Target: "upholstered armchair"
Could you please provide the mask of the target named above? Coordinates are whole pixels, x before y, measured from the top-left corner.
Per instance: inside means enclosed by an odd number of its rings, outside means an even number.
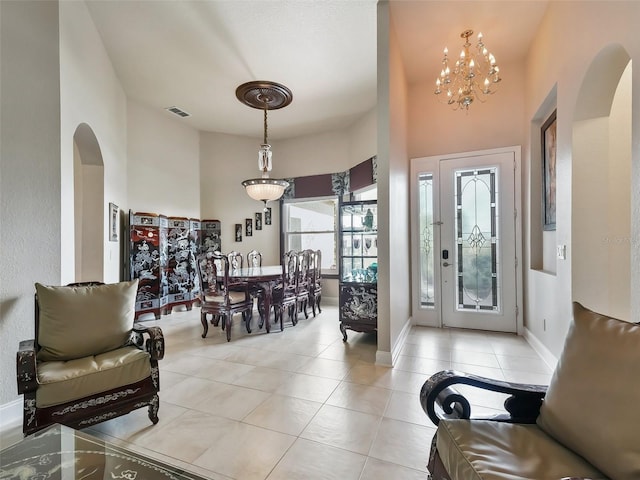
[[[452,371],[443,371],[432,376],[422,387],[420,398],[423,409],[438,427],[432,443],[428,466],[432,479],[496,480],[519,479],[541,480],[568,479],[595,479],[640,480],[640,437],[638,433],[640,416],[640,326],[598,314],[574,302],[572,323],[561,355],[548,387],[509,383]],[[504,413],[486,418],[475,417],[469,401],[454,388],[457,383],[507,394]]]
[[[152,424],[158,423],[159,391],[158,361],[164,356],[164,339],[160,328],[134,324],[135,302],[138,280],[113,284],[78,284],[61,287],[36,284],[35,323],[35,338],[21,342],[17,354],[17,392],[24,395],[23,432],[27,435],[57,422],[74,428],[83,428],[130,412],[135,409],[147,407]]]

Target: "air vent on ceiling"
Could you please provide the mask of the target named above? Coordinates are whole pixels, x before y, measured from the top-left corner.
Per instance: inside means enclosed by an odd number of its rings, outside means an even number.
[[[175,106],[171,106],[173,107],[168,107],[165,109],[172,113],[181,117],[188,117],[192,115],[188,113]]]

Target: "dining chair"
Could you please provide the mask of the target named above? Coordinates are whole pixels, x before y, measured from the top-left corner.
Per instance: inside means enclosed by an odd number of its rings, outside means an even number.
[[[262,265],[262,257],[261,253],[254,249],[247,253],[247,263],[248,267],[261,267]]]
[[[207,314],[211,314],[213,326],[217,326],[220,320],[223,320],[222,327],[226,332],[227,342],[231,339],[232,318],[234,314],[241,313],[247,332],[251,334],[251,318],[253,302],[249,293],[248,282],[236,282],[231,285],[229,273],[230,267],[229,257],[217,252],[199,255],[196,262],[201,288],[201,322],[203,326],[202,338],[206,337],[208,330]]]
[[[263,319],[263,312],[261,309],[262,300],[264,295],[264,289],[258,285],[250,285],[250,293],[252,297],[257,305],[258,311],[262,325]],[[247,253],[247,266],[250,267],[257,268],[262,266],[262,256],[260,252],[254,249]]]
[[[298,270],[297,266],[299,258],[297,252],[289,251],[284,254],[282,262],[283,277],[282,283],[273,289],[272,296],[272,303],[274,314],[274,322],[280,322],[281,332],[284,328],[284,312],[287,311],[290,319],[294,327],[297,323],[297,289],[296,289]]]
[[[311,306],[314,318],[316,315],[316,306],[318,310],[318,313],[322,313],[320,305],[321,300],[322,288],[321,261],[321,250],[312,251],[310,255],[309,282],[309,302]]]
[[[234,270],[238,270],[243,268],[243,256],[240,252],[236,251],[232,251],[227,254],[228,262],[229,260],[230,269]]]
[[[307,249],[298,252],[297,255],[298,259],[297,264],[296,286],[297,298],[297,312],[304,312],[305,319],[308,319],[307,307],[309,303],[309,281],[308,274],[310,262],[310,254],[311,250]]]

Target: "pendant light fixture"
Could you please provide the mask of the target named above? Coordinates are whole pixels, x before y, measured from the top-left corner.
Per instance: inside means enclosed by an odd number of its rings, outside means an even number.
[[[290,184],[284,180],[270,178],[268,172],[272,170],[272,152],[267,137],[267,111],[283,108],[292,102],[292,93],[286,86],[270,81],[252,81],[240,85],[236,90],[236,96],[240,102],[250,107],[263,110],[264,114],[264,131],[263,142],[258,152],[258,166],[262,173],[262,177],[245,180],[242,184],[251,198],[263,202],[265,211],[267,211],[266,202],[279,199]]]

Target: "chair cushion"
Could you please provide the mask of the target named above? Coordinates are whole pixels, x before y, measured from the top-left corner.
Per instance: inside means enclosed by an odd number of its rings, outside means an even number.
[[[581,477],[593,479],[605,479],[606,477],[582,458],[548,436],[537,425],[513,424],[500,422],[477,420],[442,420],[438,426],[436,442],[438,451],[444,466],[452,479],[477,480],[558,479],[565,477]]]
[[[574,302],[573,311],[573,320],[566,338],[564,348],[551,380],[537,423],[542,429],[561,443],[585,458],[609,476],[618,480],[640,479],[640,443],[638,439],[638,426],[640,422],[640,342],[640,326],[593,312]]]
[[[93,286],[69,287],[47,286],[35,283],[40,313],[37,340],[41,348],[37,358],[42,361],[69,360],[102,353],[121,347],[126,343],[134,321],[138,279],[133,281]]]
[[[229,291],[229,300],[230,304],[240,303],[245,302],[249,300],[246,295],[245,291],[239,292],[241,291]],[[220,303],[224,303],[225,299],[224,295],[217,295],[205,294],[204,298],[205,302]]]
[[[148,353],[134,346],[121,348],[95,356],[88,356],[83,358],[66,361],[39,362],[37,375],[39,386],[36,392],[36,406],[40,408],[65,403],[112,389],[136,383],[150,376],[151,372],[150,357]]]

